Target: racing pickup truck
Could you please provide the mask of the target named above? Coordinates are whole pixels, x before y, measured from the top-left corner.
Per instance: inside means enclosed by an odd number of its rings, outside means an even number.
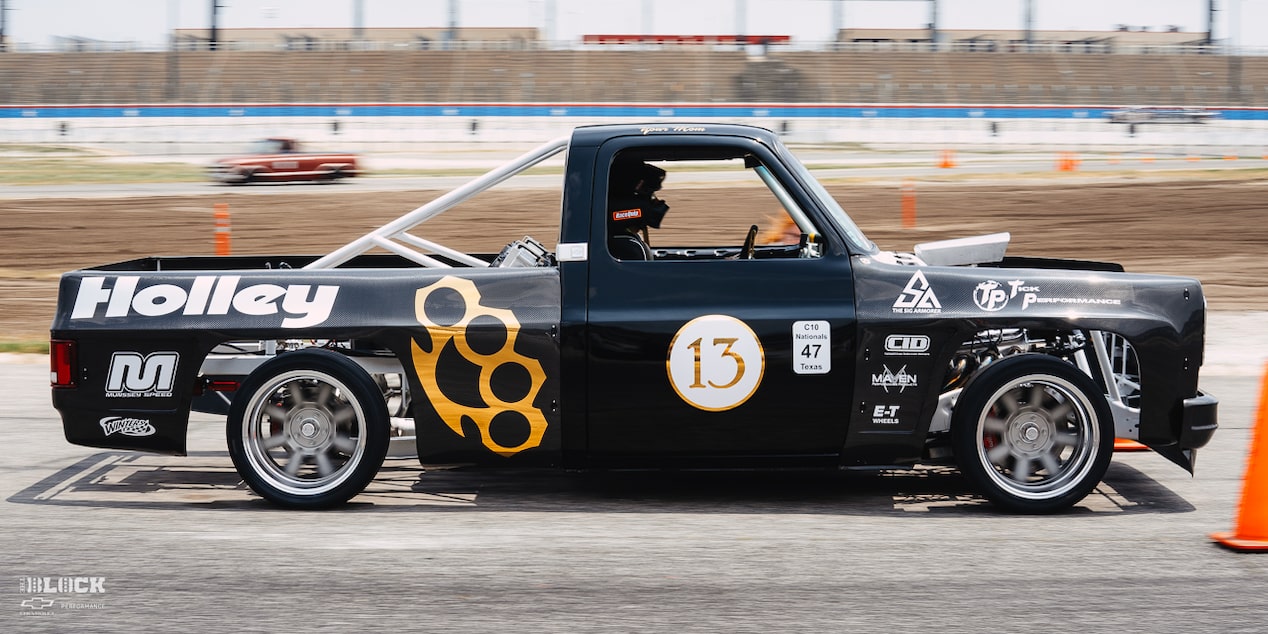
[[[298,140],[280,137],[263,139],[253,143],[245,155],[220,159],[207,168],[207,174],[212,180],[228,184],[305,181],[318,182],[331,182],[361,174],[357,155],[343,152],[312,152],[304,150]]]
[[[149,257],[70,272],[62,276],[51,338],[52,397],[70,443],[184,455],[190,410],[226,413],[227,450],[242,479],[263,498],[290,508],[330,507],[355,497],[374,479],[390,448],[405,442],[422,464],[602,469],[907,469],[926,464],[956,465],[980,493],[1001,508],[1030,514],[1066,509],[1092,491],[1108,469],[1115,437],[1137,440],[1188,471],[1216,428],[1216,400],[1197,387],[1204,346],[1205,300],[1200,282],[1189,278],[1129,273],[1117,264],[1006,255],[1008,233],[916,244],[911,253],[878,249],[773,132],[743,125],[582,126],[325,255]],[[426,222],[538,164],[563,160],[558,208],[505,210],[507,226],[522,236],[518,218],[550,216],[559,222],[552,246],[527,236],[492,243],[486,252],[456,249],[422,237]],[[745,216],[754,207],[777,215]]]

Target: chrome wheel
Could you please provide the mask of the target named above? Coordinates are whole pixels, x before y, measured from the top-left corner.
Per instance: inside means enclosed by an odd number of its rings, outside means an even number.
[[[1073,366],[1055,358],[1028,353],[1008,358],[990,365],[971,380],[953,414],[952,439],[960,468],[993,502],[1008,509],[1023,512],[1049,512],[1064,509],[1078,502],[1097,485],[1107,469],[1112,452],[1113,424],[1106,399],[1091,378]]]
[[[227,433],[231,458],[246,483],[264,498],[288,506],[318,508],[341,503],[359,493],[376,475],[386,453],[390,432],[385,403],[375,383],[357,364],[338,354],[325,351],[302,351],[283,354],[262,366],[245,382],[231,408]]]
[[[1091,404],[1081,392],[1067,381],[1047,375],[1028,375],[1013,380],[997,390],[989,399],[991,406],[980,414],[978,425],[978,457],[987,469],[987,473],[996,484],[1022,498],[1037,499],[1062,495],[1080,483],[1092,466],[1091,458],[1100,439]]]
[[[348,478],[356,464],[363,458],[366,444],[365,415],[360,404],[345,385],[330,375],[320,372],[300,370],[280,374],[250,397],[252,405],[242,430],[246,456],[255,471],[280,490],[295,494],[318,494],[328,491]]]

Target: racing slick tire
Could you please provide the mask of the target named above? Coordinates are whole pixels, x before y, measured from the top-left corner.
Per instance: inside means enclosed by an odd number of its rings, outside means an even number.
[[[953,447],[960,470],[991,502],[1006,510],[1023,513],[1050,513],[1067,509],[1081,500],[1099,484],[1113,456],[1114,424],[1108,403],[1094,381],[1079,369],[1056,358],[1037,354],[1013,356],[986,366],[964,389],[952,417],[951,431]]]
[[[327,508],[342,504],[362,491],[374,478],[385,459],[390,439],[389,416],[380,389],[365,370],[343,355],[327,350],[302,350],[282,354],[257,368],[241,385],[228,413],[227,436],[229,453],[240,476],[260,496],[281,506],[305,509]]]

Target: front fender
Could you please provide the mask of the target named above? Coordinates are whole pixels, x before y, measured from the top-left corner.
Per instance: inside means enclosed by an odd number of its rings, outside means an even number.
[[[854,266],[859,299],[859,376],[855,388],[860,400],[852,418],[847,448],[882,440],[893,447],[895,460],[919,458],[950,361],[961,344],[983,330],[1020,327],[1030,330],[1101,330],[1125,336],[1136,350],[1141,365],[1140,441],[1167,455],[1206,442],[1185,423],[1185,399],[1198,397],[1198,372],[1203,360],[1205,301],[1199,281],[1186,278],[1105,271],[976,267],[936,267],[889,264],[861,257]],[[908,344],[914,336],[919,345]]]

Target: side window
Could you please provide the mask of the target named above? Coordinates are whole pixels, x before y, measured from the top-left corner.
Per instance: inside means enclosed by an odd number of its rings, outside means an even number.
[[[757,157],[737,150],[694,148],[639,148],[619,152],[611,163],[608,180],[607,205],[607,242],[610,255],[617,260],[665,261],[806,258],[820,257],[819,232],[780,181]]]

